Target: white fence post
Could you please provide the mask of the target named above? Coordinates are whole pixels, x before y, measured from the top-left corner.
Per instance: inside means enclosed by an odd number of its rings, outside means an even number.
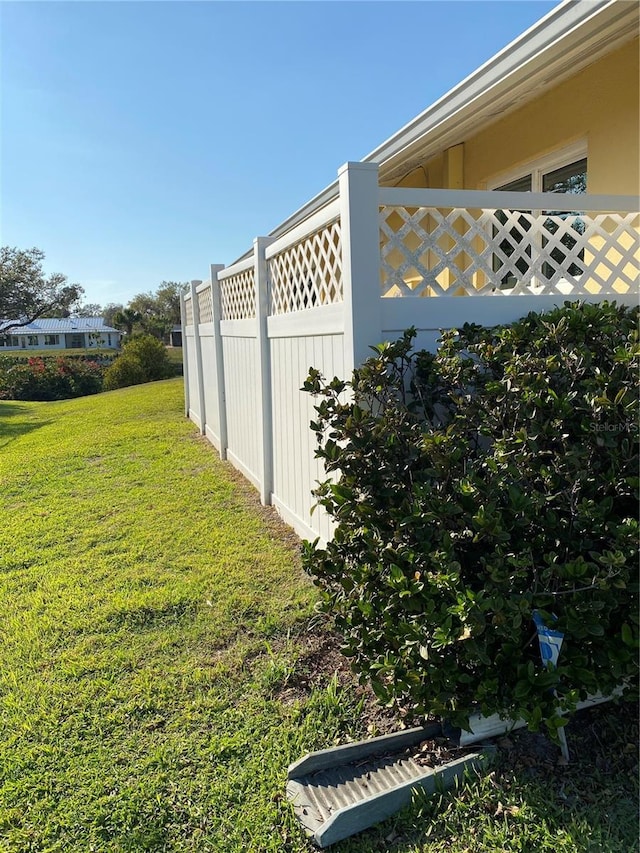
[[[197,377],[200,426],[200,431],[204,436],[206,428],[204,377],[201,342],[199,330],[200,316],[198,297],[196,290],[197,286],[202,283],[201,280],[192,280],[190,283],[194,330],[195,356]]]
[[[342,267],[345,316],[344,342],[345,378],[349,378],[354,367],[358,366],[371,355],[369,347],[380,342],[382,334],[380,300],[380,251],[378,165],[369,163],[348,162],[339,169],[340,215],[342,242]]]
[[[261,434],[260,467],[259,475],[260,483],[260,498],[263,505],[271,504],[273,485],[273,447],[271,373],[269,346],[267,331],[267,319],[269,310],[268,272],[265,251],[275,238],[259,237],[254,239],[254,265],[256,304],[257,350],[259,377],[261,393],[259,403]]]
[[[189,381],[189,372],[190,366],[188,362],[188,351],[186,329],[186,319],[185,294],[182,294],[180,301],[182,337],[183,378],[185,402],[185,416],[188,417],[190,408]]]
[[[221,459],[226,460],[227,456],[228,437],[227,428],[223,347],[220,327],[221,313],[221,300],[220,287],[217,276],[219,271],[225,268],[223,264],[211,264],[210,268],[212,299],[212,311],[214,330],[215,367],[216,375],[216,396],[218,411],[219,437],[220,445],[219,451]]]

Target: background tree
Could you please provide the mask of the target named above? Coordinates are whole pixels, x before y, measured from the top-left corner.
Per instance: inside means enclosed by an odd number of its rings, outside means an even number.
[[[160,316],[155,295],[151,291],[137,294],[129,302],[129,309],[135,312],[140,318],[139,323],[143,332],[152,335],[157,338],[162,339],[165,333],[166,323],[161,323],[159,325],[157,321]]]
[[[85,303],[82,304],[72,312],[73,316],[82,318],[99,317],[103,317],[103,309],[101,305],[97,303]]]
[[[114,319],[116,315],[124,310],[124,306],[120,303],[107,303],[102,310],[101,315],[106,326],[114,327]]]
[[[173,325],[179,324],[181,316],[180,307],[180,298],[188,286],[188,283],[170,282],[163,281],[155,294],[152,291],[136,294],[129,303],[129,307],[141,316],[140,324],[144,332],[162,340],[167,337]]]
[[[155,295],[150,291],[148,292],[135,294],[128,304],[128,308],[140,314],[143,319],[149,316],[152,316],[158,313],[157,305]]]
[[[172,326],[173,325],[169,319],[161,315],[148,315],[143,318],[142,325],[145,333],[151,335],[161,341],[164,341],[168,336]]]
[[[60,315],[67,316],[85,291],[77,284],[68,284],[67,276],[57,272],[46,277],[41,266],[46,254],[35,247],[27,250],[21,250],[15,247],[3,246],[0,250],[0,333],[29,324],[40,317]]]
[[[59,305],[46,312],[46,316],[49,318],[69,318],[73,312],[70,309],[63,305]]]
[[[181,312],[180,303],[181,297],[189,287],[188,283],[184,282],[163,281],[158,289],[156,293],[156,299],[160,313],[164,315],[170,322],[172,326],[181,324]]]
[[[113,318],[113,322],[115,327],[124,331],[129,335],[133,334],[133,329],[135,325],[141,322],[142,318],[141,314],[130,307],[116,313]]]

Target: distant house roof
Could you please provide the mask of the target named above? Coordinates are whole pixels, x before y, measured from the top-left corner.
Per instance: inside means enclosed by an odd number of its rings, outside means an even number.
[[[71,318],[40,318],[26,325],[12,328],[9,332],[13,335],[22,334],[91,332],[120,333],[118,329],[105,325],[102,317],[83,317]],[[0,328],[3,322],[0,321]]]

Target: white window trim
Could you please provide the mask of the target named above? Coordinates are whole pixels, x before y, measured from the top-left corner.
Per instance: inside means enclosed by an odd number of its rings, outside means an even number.
[[[542,175],[582,159],[588,158],[587,139],[583,139],[531,161],[526,162],[494,175],[487,182],[487,189],[492,190],[528,175],[532,175],[532,192],[542,192]]]
[[[493,176],[487,183],[487,189],[493,190],[529,175],[532,177],[531,192],[542,193],[542,183],[543,175],[583,159],[588,159],[587,139],[580,139],[569,145],[551,152],[536,159],[521,164]],[[531,215],[538,216],[543,212],[540,210],[531,210]],[[538,283],[535,278],[531,280],[534,290]],[[587,168],[587,186],[588,184],[588,166]]]

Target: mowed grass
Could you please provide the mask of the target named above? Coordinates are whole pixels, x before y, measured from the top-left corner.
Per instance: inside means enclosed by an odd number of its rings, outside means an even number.
[[[0,575],[1,625],[0,848],[12,851],[167,850],[280,850],[286,827],[275,794],[282,789],[282,769],[308,745],[322,745],[336,735],[339,704],[322,691],[304,708],[287,708],[269,698],[274,658],[267,653],[268,641],[309,612],[313,596],[299,566],[296,544],[272,513],[261,512],[251,489],[224,467],[181,414],[182,385],[179,379],[78,400],[47,404],[0,404],[0,480],[2,488]]]
[[[169,361],[173,364],[182,366],[183,362],[182,347],[167,347],[166,350]]]
[[[328,667],[308,690],[290,699],[283,690],[298,667],[316,595],[299,565],[297,541],[271,510],[260,508],[255,493],[183,419],[182,380],[176,379],[58,403],[0,403],[0,850],[7,853],[158,851],[301,852],[310,849],[283,796],[287,765],[307,751],[367,734],[355,687],[339,685]],[[580,756],[575,768],[552,769],[547,779],[519,771],[509,756],[490,774],[469,780],[461,790],[416,807],[333,849],[353,853],[388,850],[403,853],[530,851],[626,853],[637,846],[634,776],[628,773],[638,731],[633,718],[603,712],[596,722],[609,764],[596,765],[594,754]]]

